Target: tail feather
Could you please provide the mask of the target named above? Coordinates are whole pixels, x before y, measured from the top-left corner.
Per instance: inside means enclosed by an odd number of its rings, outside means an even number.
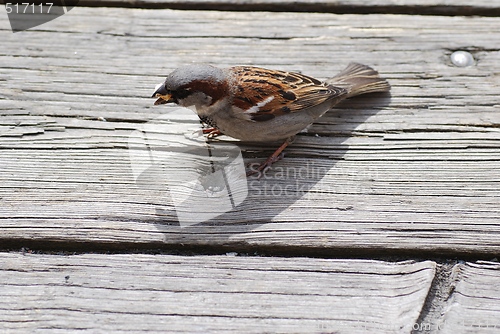
[[[385,92],[389,91],[391,87],[387,81],[379,76],[379,73],[370,67],[359,63],[351,63],[340,73],[334,77],[326,81],[330,85],[343,88],[348,91],[347,97],[350,97],[362,94],[378,92]]]

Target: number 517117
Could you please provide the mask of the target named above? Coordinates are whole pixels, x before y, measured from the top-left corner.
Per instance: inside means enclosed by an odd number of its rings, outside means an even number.
[[[53,3],[41,3],[37,5],[33,3],[20,3],[22,4],[17,3],[13,4],[14,3],[5,3],[5,9],[6,7],[7,14],[13,13],[18,14],[37,14],[50,13],[50,11],[53,5]]]

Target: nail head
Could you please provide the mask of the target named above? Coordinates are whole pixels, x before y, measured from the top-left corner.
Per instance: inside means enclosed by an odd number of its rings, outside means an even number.
[[[465,67],[473,65],[475,62],[474,58],[471,53],[470,53],[466,51],[454,51],[450,57],[452,62],[455,66],[461,67]]]

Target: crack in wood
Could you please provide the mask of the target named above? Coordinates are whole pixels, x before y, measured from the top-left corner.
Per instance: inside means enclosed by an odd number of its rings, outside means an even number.
[[[436,333],[436,328],[440,328],[443,324],[442,319],[446,312],[447,302],[454,290],[454,285],[456,284],[453,272],[458,261],[447,261],[443,263],[439,263],[436,267],[436,273],[433,280],[428,294],[419,317],[415,324],[419,326],[414,326],[412,334],[427,333]]]

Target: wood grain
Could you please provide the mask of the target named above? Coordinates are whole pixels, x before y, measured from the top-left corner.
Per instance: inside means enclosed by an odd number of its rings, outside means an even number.
[[[31,242],[109,245],[113,247],[201,246],[228,247],[235,249],[264,248],[314,249],[329,252],[388,252],[392,254],[497,254],[500,249],[499,201],[500,195],[500,118],[498,111],[500,21],[496,18],[431,17],[387,15],[341,15],[310,13],[251,13],[157,10],[77,8],[62,17],[21,34],[12,34],[5,20],[0,25],[2,40],[0,102],[0,225],[3,241],[16,245]],[[182,143],[186,129],[199,127],[191,114],[174,115],[174,107],[153,107],[149,97],[156,83],[177,66],[197,60],[225,66],[247,64],[298,71],[321,78],[335,74],[353,60],[372,65],[388,78],[393,88],[391,96],[377,95],[346,101],[302,134],[266,178],[248,180],[249,192],[247,199],[233,210],[203,224],[181,227],[167,187],[154,179],[163,175],[152,174],[142,183],[134,177],[129,147],[142,140],[140,134],[146,131],[152,147],[159,151],[171,143]],[[470,50],[477,63],[464,69],[453,66],[449,59],[452,50]],[[264,159],[274,147],[240,146],[248,163]]]
[[[377,13],[390,14],[429,15],[452,16],[499,16],[500,8],[497,3],[484,0],[469,2],[462,0],[455,1],[445,0],[425,0],[421,1],[415,0],[353,0],[349,1],[335,0],[302,0],[298,1],[280,0],[248,0],[244,1],[230,0],[108,0],[101,1],[88,0],[80,0],[79,6],[94,6],[98,7],[107,6],[142,8],[158,9],[162,8],[196,10],[220,10],[243,11],[272,11],[295,12],[328,12],[340,14],[373,14]]]
[[[365,332],[410,333],[425,299],[434,275],[435,264],[429,261],[392,263],[366,260],[287,259],[223,256],[199,256],[187,257],[160,255],[106,255],[90,254],[69,256],[4,253],[0,258],[0,291],[1,327],[4,332],[48,331],[52,332],[87,331],[177,332],[258,333],[268,332],[279,333],[361,333]]]
[[[445,315],[440,319],[439,326],[442,333],[498,333],[500,329],[500,320],[498,315],[500,314],[500,266],[498,262],[481,262],[477,263],[462,263],[457,265],[454,269],[453,276],[454,282],[450,297],[447,303],[447,307]]]
[[[67,331],[202,332],[290,332],[389,333],[448,332],[493,333],[499,330],[499,271],[497,262],[440,263],[310,259],[307,255],[378,257],[384,255],[418,258],[456,256],[490,258],[500,254],[500,125],[498,88],[500,84],[500,25],[497,3],[490,2],[387,0],[359,1],[244,1],[148,1],[81,1],[83,5],[98,6],[193,9],[197,8],[286,11],[279,13],[155,10],[77,7],[64,16],[28,31],[12,34],[7,20],[0,21],[0,249],[36,248],[79,251],[160,249],[270,253],[299,256],[290,259],[222,256],[196,256],[83,254],[71,256],[1,252],[0,257],[0,326],[2,332]],[[372,65],[391,82],[393,94],[362,97],[340,104],[299,137],[272,170],[259,180],[248,179],[249,196],[233,210],[198,224],[182,224],[168,181],[185,179],[191,171],[182,159],[163,159],[170,149],[185,148],[199,124],[193,115],[169,106],[153,107],[150,96],[155,85],[176,66],[192,62],[207,62],[222,66],[246,64],[297,71],[320,78],[332,77],[352,60]],[[274,147],[238,143],[225,138],[211,145],[237,145],[248,163],[263,160]],[[460,69],[450,62],[450,54],[456,50],[467,50],[475,57],[475,65]],[[201,215],[219,208],[202,201],[191,207]],[[196,165],[204,159],[192,155],[188,163]],[[432,14],[442,16],[391,15],[397,13]],[[369,15],[336,15],[327,13],[373,13]],[[480,15],[493,17],[452,17]]]

